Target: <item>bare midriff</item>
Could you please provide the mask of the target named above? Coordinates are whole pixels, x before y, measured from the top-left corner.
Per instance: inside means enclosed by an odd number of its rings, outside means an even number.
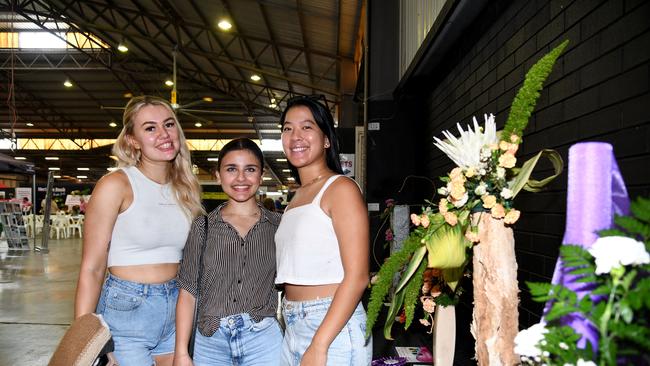
[[[124,280],[133,282],[151,284],[159,284],[167,282],[176,277],[180,263],[161,263],[159,264],[136,265],[130,266],[114,266],[109,268],[109,272],[113,275]]]
[[[311,285],[302,285],[286,284],[285,282],[284,289],[286,299],[292,301],[306,301],[330,297],[334,296],[335,293],[338,288],[339,284]]]

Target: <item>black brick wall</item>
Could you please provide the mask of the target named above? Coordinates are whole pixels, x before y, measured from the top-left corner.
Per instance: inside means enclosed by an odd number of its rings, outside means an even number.
[[[443,175],[452,168],[451,162],[432,145],[432,136],[441,136],[441,130],[453,128],[456,123],[467,124],[475,114],[481,122],[484,113],[495,113],[499,129],[503,127],[512,100],[530,66],[563,40],[570,39],[570,44],[558,61],[545,86],[535,111],[525,132],[518,158],[522,161],[543,148],[555,148],[567,162],[567,149],[578,141],[602,141],[612,143],[631,197],[650,194],[650,2],[625,0],[598,1],[594,0],[534,1],[492,1],[452,48],[443,62],[429,78],[426,89],[409,92],[410,96],[419,95],[419,106],[408,114],[420,116],[393,123],[411,126],[418,146],[424,146],[413,171],[433,178]],[[531,302],[523,281],[549,281],[552,274],[564,230],[566,202],[566,171],[544,192],[535,194],[521,193],[514,203],[524,213],[515,228],[521,295],[520,316],[521,328],[538,321],[542,306]],[[391,150],[397,160],[416,158],[411,156],[400,156],[399,150]],[[542,175],[548,166],[541,165],[538,175]],[[403,110],[398,101],[396,110]]]

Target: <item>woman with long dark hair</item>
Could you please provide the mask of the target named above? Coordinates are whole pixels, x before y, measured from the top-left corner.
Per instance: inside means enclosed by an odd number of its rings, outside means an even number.
[[[367,210],[359,188],[353,180],[343,176],[338,154],[338,145],[332,116],[327,107],[312,97],[298,97],[290,99],[281,117],[283,148],[295,178],[300,186],[286,209],[275,237],[277,249],[277,271],[276,284],[283,285],[285,293],[282,309],[286,324],[282,358],[282,365],[369,365],[371,360],[371,343],[365,339],[366,315],[360,300],[368,282],[368,259],[369,255]]]

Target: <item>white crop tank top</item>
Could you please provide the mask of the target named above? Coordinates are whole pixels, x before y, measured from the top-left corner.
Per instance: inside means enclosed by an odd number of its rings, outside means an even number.
[[[176,201],[173,195],[170,184],[161,185],[149,179],[135,166],[120,169],[128,176],[133,194],[133,201],[127,209],[118,215],[113,229],[108,256],[108,267],[117,266],[165,263],[176,263],[180,261],[189,231],[190,221]]]
[[[320,207],[321,198],[327,189],[340,175],[336,175],[329,178],[324,184],[311,203],[289,209],[282,216],[280,224],[275,234],[276,250],[276,263],[277,267],[276,284],[288,283],[299,285],[319,285],[339,283],[343,280],[344,274],[340,253],[339,244],[330,218]]]

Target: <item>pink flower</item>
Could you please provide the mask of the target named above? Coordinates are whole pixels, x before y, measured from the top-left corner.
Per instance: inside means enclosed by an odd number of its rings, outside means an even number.
[[[462,169],[459,167],[453,168],[449,175],[452,181],[454,181],[458,180],[463,181],[465,180],[463,174]]]
[[[436,304],[435,303],[432,297],[428,296],[424,296],[420,298],[423,305],[423,310],[428,313],[434,313]]]
[[[386,207],[388,207],[389,208],[394,206],[395,204],[395,200],[393,199],[388,199],[386,200],[385,201]]]
[[[439,208],[439,212],[444,215],[446,212],[447,214],[448,207],[447,209],[448,200],[444,198],[442,198],[439,203],[438,208]]]
[[[427,228],[429,226],[430,222],[429,218],[427,214],[422,214],[421,219],[421,225],[425,228]]]
[[[463,183],[461,182],[452,182],[451,185],[450,194],[451,198],[455,200],[459,200],[462,199],[466,191]]]
[[[385,232],[385,240],[388,241],[393,241],[394,237],[392,230],[389,227]]]
[[[495,204],[491,209],[491,213],[492,217],[496,219],[500,219],[504,217],[505,215],[505,208],[500,204]]]
[[[514,167],[516,163],[516,159],[513,154],[512,154],[508,152],[505,153],[499,157],[499,166],[505,168],[510,168]]]
[[[426,319],[419,319],[419,321],[422,325],[427,327],[431,325],[431,323]]]
[[[448,212],[443,215],[445,219],[445,220],[449,225],[454,226],[457,224],[458,220],[457,216],[452,212]]]
[[[419,226],[421,223],[420,216],[419,216],[415,214],[411,214],[410,217],[412,222],[415,226]]]
[[[520,215],[520,211],[519,211],[515,209],[511,209],[505,216],[504,219],[504,223],[507,224],[513,224],[519,219]]]
[[[468,228],[465,234],[465,238],[469,240],[470,242],[475,243],[479,242],[480,240],[477,232],[473,231],[470,226],[470,228]]]
[[[510,137],[510,141],[513,143],[518,143],[519,139],[519,136],[514,134],[513,133]]]

